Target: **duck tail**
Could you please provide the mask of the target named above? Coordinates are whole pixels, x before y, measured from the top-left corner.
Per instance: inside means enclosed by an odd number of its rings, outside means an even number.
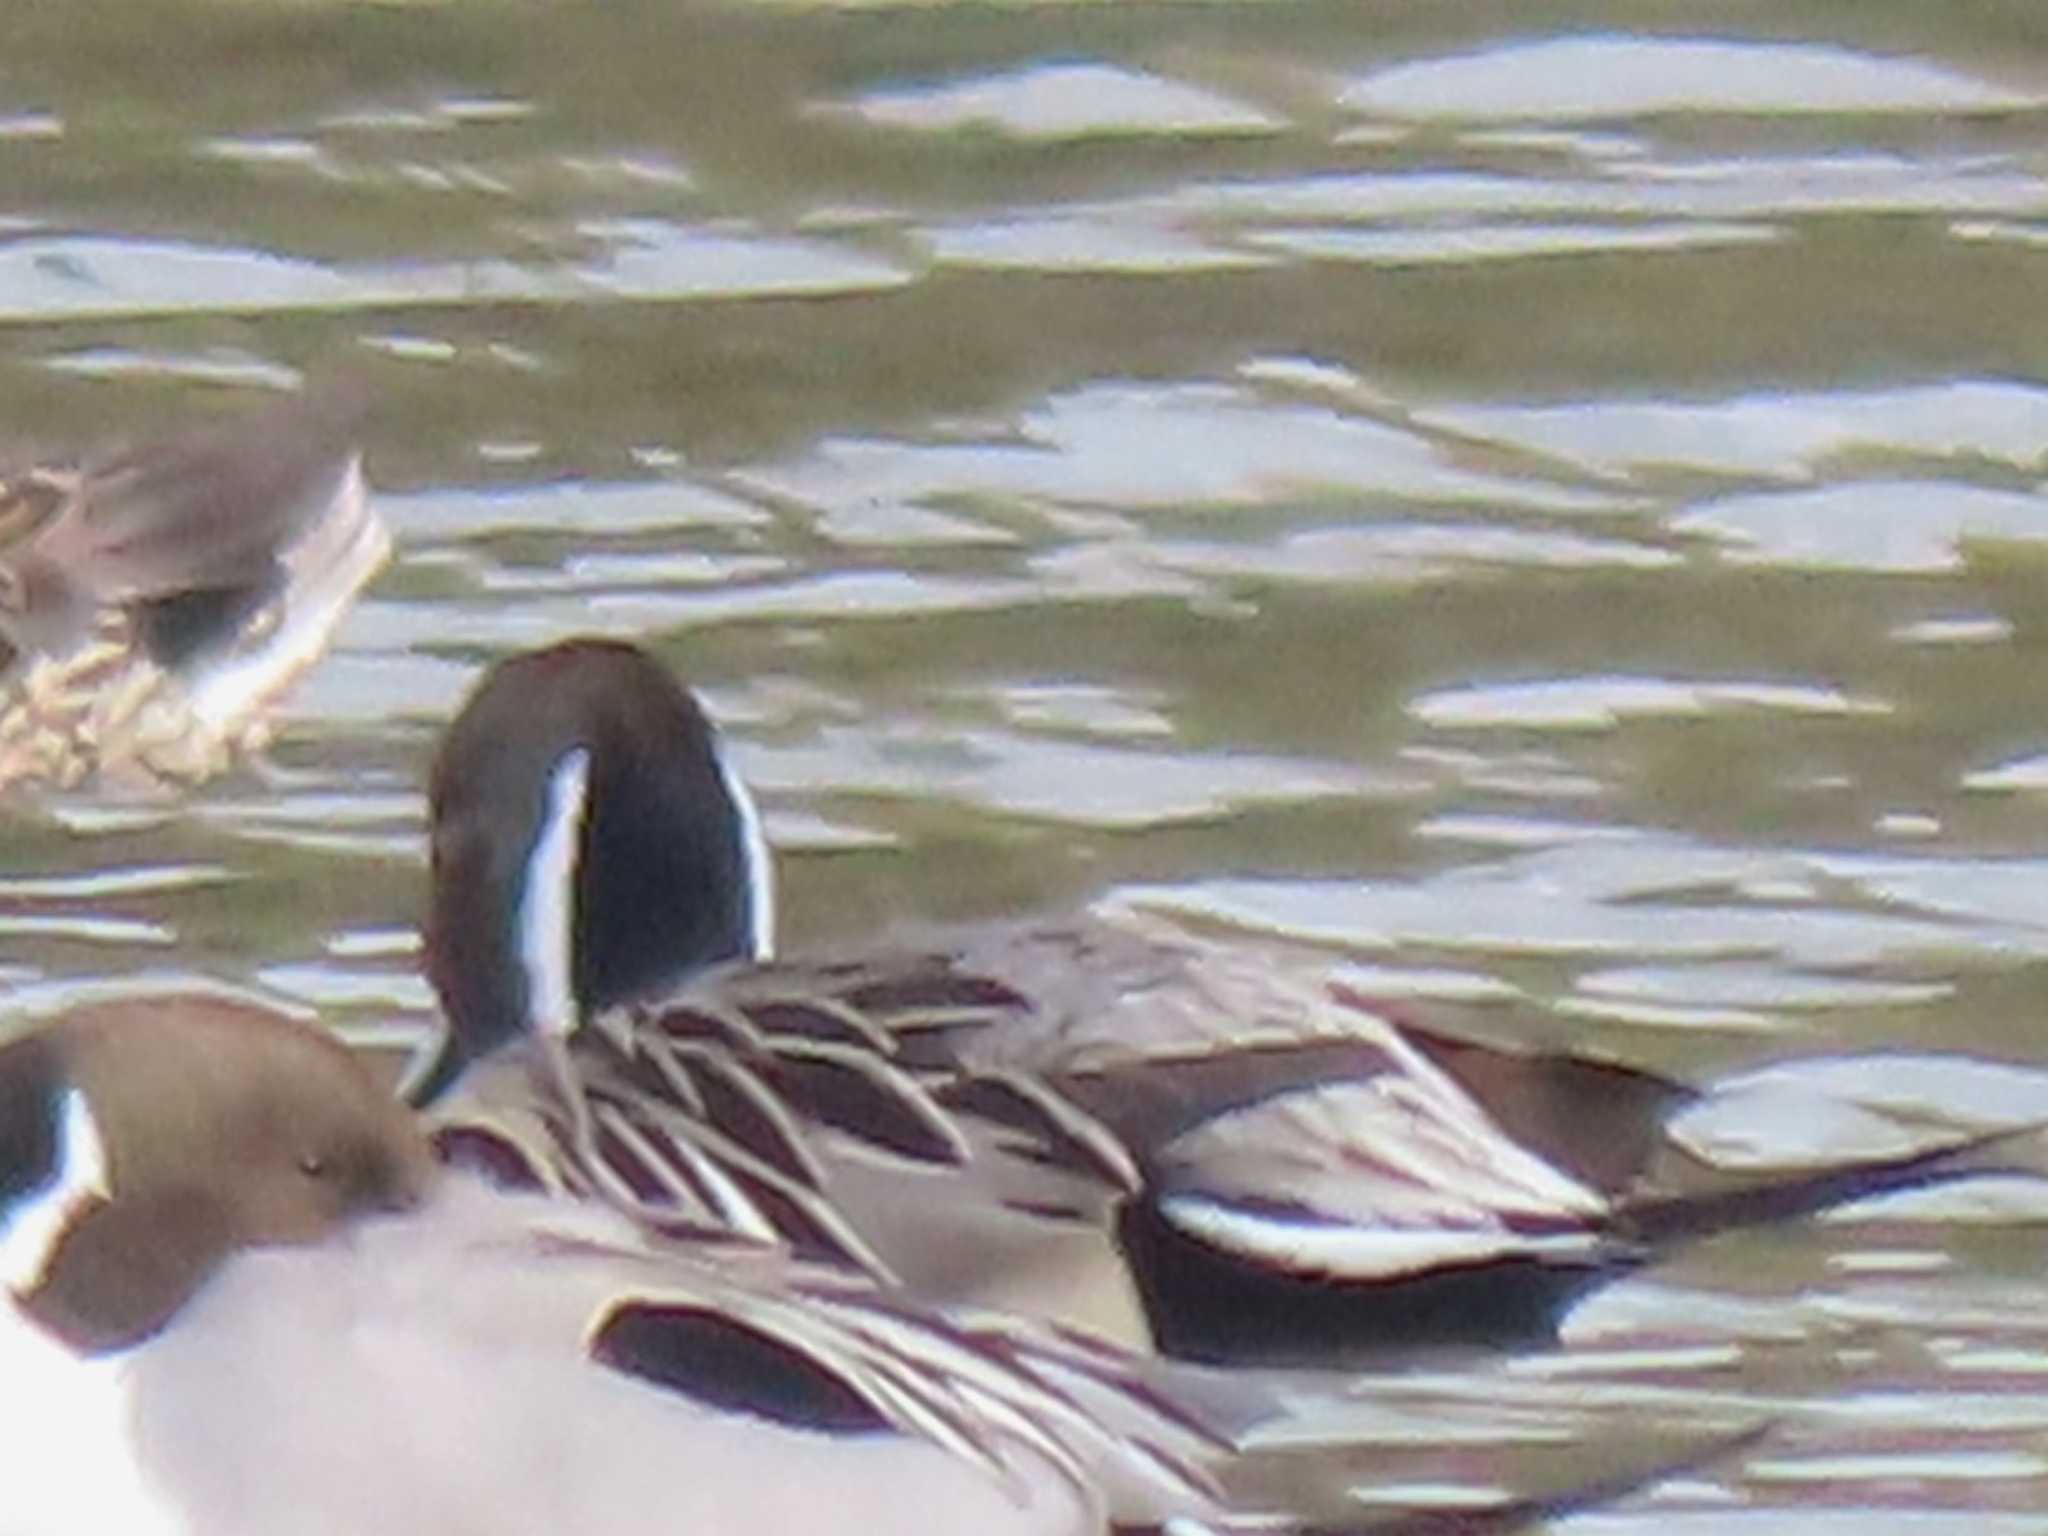
[[[1488,1536],[1492,1533],[1513,1531],[1606,1507],[1669,1480],[1701,1473],[1732,1460],[1765,1439],[1776,1426],[1767,1421],[1650,1465],[1620,1471],[1559,1490],[1525,1496],[1477,1508],[1437,1508],[1400,1511],[1359,1524],[1293,1528],[1286,1536]]]
[[[1999,1175],[2040,1180],[2048,1176],[2036,1147],[2032,1156],[2023,1155],[2024,1144],[2048,1130],[2048,1122],[2031,1122],[1892,1157],[1762,1177],[1726,1187],[1642,1200],[1626,1206],[1617,1233],[1649,1249],[1732,1230],[1800,1219],[1861,1200]]]

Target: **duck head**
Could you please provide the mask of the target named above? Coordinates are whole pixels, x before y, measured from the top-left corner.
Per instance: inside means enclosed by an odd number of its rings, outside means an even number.
[[[559,1042],[595,1012],[660,991],[702,967],[729,960],[766,958],[772,947],[772,870],[758,815],[699,704],[659,663],[631,645],[579,639],[503,661],[475,689],[444,736],[430,779],[431,895],[426,927],[427,970],[444,1008],[444,1035],[434,1058],[406,1090],[414,1104],[431,1103],[477,1057],[522,1034]]]
[[[225,1258],[243,1248],[315,1243],[362,1216],[414,1206],[432,1178],[432,1162],[412,1116],[383,1093],[340,1042],[267,1010],[216,997],[136,999],[80,1009],[0,1046],[0,1285],[23,1314],[81,1354],[131,1348],[165,1325]]]

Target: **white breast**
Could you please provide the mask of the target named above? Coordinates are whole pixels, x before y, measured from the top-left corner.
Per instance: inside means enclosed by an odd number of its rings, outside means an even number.
[[[0,1536],[74,1536],[80,1532],[118,1533],[122,1536],[191,1536],[190,1526],[152,1494],[134,1457],[125,1364],[121,1355],[82,1360],[21,1313],[11,1298],[0,1299],[0,1448],[4,1448],[4,1476],[0,1476]]]

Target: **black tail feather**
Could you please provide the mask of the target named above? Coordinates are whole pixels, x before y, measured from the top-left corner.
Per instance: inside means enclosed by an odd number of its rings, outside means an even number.
[[[1796,1220],[1863,1199],[1927,1188],[1995,1174],[2043,1178],[2045,1169],[2010,1155],[2022,1142],[2040,1135],[2048,1127],[2032,1123],[1901,1156],[1771,1177],[1718,1190],[1697,1191],[1633,1202],[1622,1211],[1616,1235],[1651,1249],[1734,1230]]]
[[[1562,1490],[1528,1496],[1480,1508],[1407,1510],[1354,1525],[1291,1528],[1287,1536],[1487,1536],[1604,1507],[1668,1480],[1705,1471],[1754,1447],[1776,1427],[1768,1421],[1666,1461],[1592,1480]]]

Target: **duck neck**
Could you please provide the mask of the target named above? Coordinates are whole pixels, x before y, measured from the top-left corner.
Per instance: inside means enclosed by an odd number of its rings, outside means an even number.
[[[652,762],[606,743],[572,747],[555,758],[535,792],[519,852],[509,857],[490,827],[437,827],[433,906],[428,933],[429,971],[446,1013],[446,1028],[435,1054],[405,1090],[414,1105],[429,1105],[457,1082],[468,1062],[518,1037],[567,1039],[586,1018],[614,1006],[649,1000],[707,967],[730,961],[766,959],[773,943],[772,864],[753,802],[712,741]]]

